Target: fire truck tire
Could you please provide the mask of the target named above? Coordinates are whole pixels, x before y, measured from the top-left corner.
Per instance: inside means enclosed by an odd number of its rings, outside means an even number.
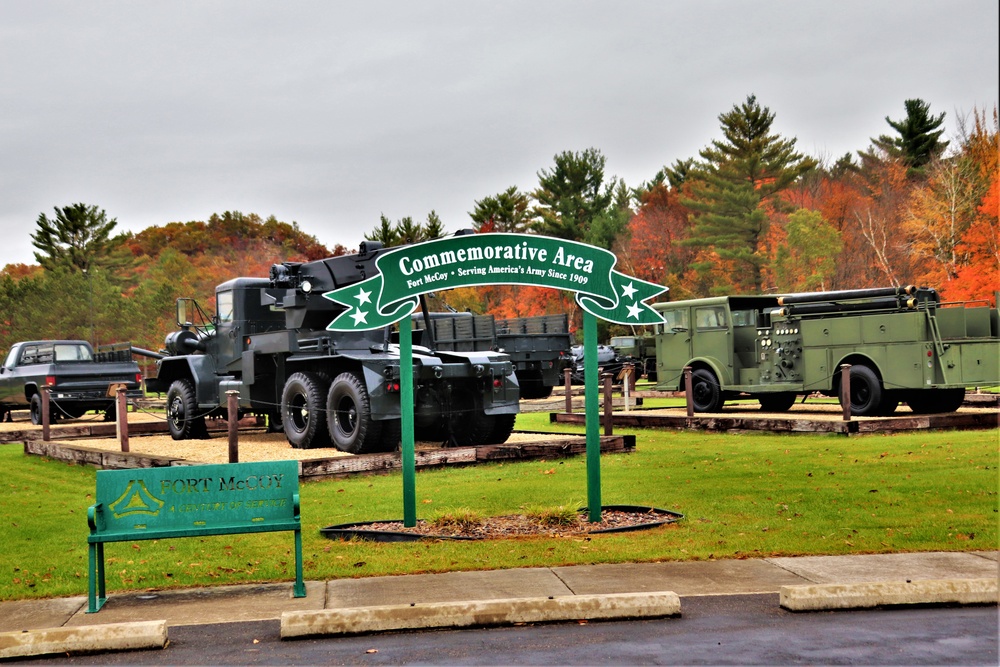
[[[693,371],[692,376],[692,393],[694,412],[719,412],[724,402],[720,385],[714,373],[710,369],[700,368]]]
[[[908,391],[904,400],[915,414],[936,414],[957,411],[964,400],[965,388],[957,389],[936,389],[914,390]]]
[[[765,412],[786,412],[794,405],[797,395],[791,392],[780,392],[776,393],[761,394],[757,396],[760,403],[761,410]]]
[[[850,412],[856,416],[874,416],[878,415],[883,399],[884,390],[877,374],[869,367],[862,364],[852,365],[850,372]],[[838,391],[838,396],[842,393]]]
[[[333,444],[339,450],[355,454],[382,451],[383,422],[372,419],[370,395],[359,377],[352,372],[345,372],[336,376],[331,383],[326,402],[327,423]]]
[[[287,439],[294,448],[310,448],[326,446],[329,442],[325,413],[327,394],[321,378],[316,374],[308,372],[297,372],[288,377],[283,390],[281,403],[283,428]]]

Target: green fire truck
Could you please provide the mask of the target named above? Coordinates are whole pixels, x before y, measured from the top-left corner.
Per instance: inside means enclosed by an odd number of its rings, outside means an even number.
[[[962,402],[967,387],[1000,385],[1000,323],[997,310],[984,302],[943,303],[934,289],[902,287],[764,296],[727,296],[653,304],[665,319],[656,336],[658,389],[684,391],[683,368],[691,367],[694,411],[718,412],[726,400],[747,396],[757,399],[765,411],[786,411],[800,395],[815,393],[840,397],[841,367],[849,364],[851,414],[862,416],[889,415],[903,402],[916,414],[956,411]]]

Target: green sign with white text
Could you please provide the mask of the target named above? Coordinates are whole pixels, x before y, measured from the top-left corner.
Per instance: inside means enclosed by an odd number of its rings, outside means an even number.
[[[666,291],[665,287],[631,277],[614,270],[617,260],[613,253],[590,245],[545,236],[499,233],[484,233],[451,237],[402,247],[386,252],[377,259],[378,274],[360,283],[326,293],[325,297],[347,307],[327,328],[334,331],[351,331],[381,328],[409,316],[418,306],[418,296],[429,292],[476,285],[517,284],[547,287],[575,292],[578,304],[586,311],[604,320],[622,324],[644,325],[662,323],[661,315],[644,302]]]

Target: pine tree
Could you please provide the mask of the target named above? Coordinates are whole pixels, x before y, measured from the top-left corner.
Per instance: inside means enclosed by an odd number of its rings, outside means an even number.
[[[712,145],[699,152],[703,162],[691,168],[685,179],[692,182],[692,198],[681,201],[696,213],[689,245],[713,251],[723,260],[733,263],[740,270],[732,277],[741,289],[749,289],[757,293],[762,291],[762,268],[768,263],[768,254],[764,244],[770,225],[770,213],[785,208],[778,196],[801,176],[815,167],[817,162],[795,151],[795,139],[783,139],[771,131],[775,115],[767,108],[759,105],[753,94],[744,103],[719,116],[724,140],[712,140]]]
[[[615,183],[604,185],[604,170],[606,159],[597,149],[590,148],[580,153],[564,152],[555,156],[555,166],[551,169],[538,172],[539,186],[531,195],[538,202],[533,210],[536,220],[532,227],[537,233],[569,240],[583,240],[594,219],[608,210],[612,203]]]
[[[872,139],[873,144],[887,153],[889,157],[902,159],[912,177],[922,175],[923,169],[928,163],[942,155],[949,142],[939,140],[944,131],[941,127],[945,117],[944,112],[936,116],[930,115],[930,105],[920,99],[907,99],[904,104],[907,116],[903,119],[895,122],[886,116],[885,120],[898,134],[899,136],[881,135],[876,139]]]
[[[478,232],[482,231],[501,232],[524,232],[528,227],[530,220],[528,195],[519,191],[516,186],[511,186],[506,190],[494,196],[489,196],[475,202],[475,209],[469,214],[473,222],[473,228]]]
[[[37,262],[47,270],[54,271],[60,269],[85,272],[91,269],[111,267],[117,263],[113,253],[120,239],[112,239],[110,235],[117,224],[116,218],[108,219],[105,211],[82,203],[78,203],[62,208],[55,207],[55,218],[50,219],[43,212],[37,219],[37,230],[31,237],[33,246],[40,251],[33,253]]]

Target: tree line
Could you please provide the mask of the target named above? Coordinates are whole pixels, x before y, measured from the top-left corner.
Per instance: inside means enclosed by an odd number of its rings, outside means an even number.
[[[978,109],[957,121],[954,137],[944,139],[945,113],[934,113],[922,99],[905,100],[900,119],[885,118],[889,129],[863,149],[826,162],[798,151],[795,139],[774,132],[775,114],[752,95],[718,116],[720,134],[695,156],[675,160],[643,183],[632,186],[606,172],[606,158],[596,147],[556,154],[552,166],[537,171],[538,186],[527,192],[512,186],[473,202],[468,222],[476,231],[535,233],[592,244],[615,252],[623,272],[671,287],[671,299],[738,293],[769,293],[915,284],[937,287],[946,300],[992,299],[1000,286],[1000,225],[998,221],[998,112]],[[291,223],[235,211],[213,214],[207,221],[175,222],[114,236],[116,221],[95,205],[75,204],[40,214],[32,237],[37,265],[8,265],[0,274],[0,348],[26,338],[83,338],[99,344],[127,340],[156,350],[174,325],[171,317],[177,296],[195,296],[210,306],[215,285],[239,275],[266,275],[271,264],[283,261],[307,261],[350,251],[339,244],[329,248]],[[572,297],[541,288],[497,286],[462,289],[431,296],[432,307],[491,313],[503,317],[562,312],[578,315]],[[421,222],[409,216],[393,222],[384,215],[365,238],[390,246],[442,237],[446,226],[434,210]]]

